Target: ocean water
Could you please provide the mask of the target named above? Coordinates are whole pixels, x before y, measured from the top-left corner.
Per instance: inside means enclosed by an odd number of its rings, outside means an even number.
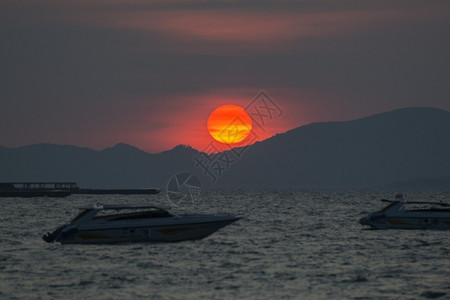
[[[231,191],[205,191],[195,204],[182,212],[227,213],[238,215],[243,218],[202,240],[173,243],[106,245],[73,245],[49,244],[40,239],[43,234],[70,220],[77,212],[76,207],[98,203],[124,203],[168,206],[165,194],[146,196],[100,196],[74,195],[63,199],[41,198],[28,199],[12,198],[0,198],[0,299],[200,299],[428,299],[433,298],[450,299],[450,231],[394,230],[364,230],[357,220],[367,213],[382,207],[381,198],[392,198],[393,192],[373,191],[312,191],[235,190]],[[408,200],[450,201],[450,192],[412,192],[405,194]]]

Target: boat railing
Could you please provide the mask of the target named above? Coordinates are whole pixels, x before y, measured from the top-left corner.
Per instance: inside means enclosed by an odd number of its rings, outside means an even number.
[[[0,185],[0,189],[19,190],[74,190],[78,190],[77,182],[2,182]]]

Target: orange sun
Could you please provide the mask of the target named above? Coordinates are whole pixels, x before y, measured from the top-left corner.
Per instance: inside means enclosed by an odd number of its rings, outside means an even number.
[[[216,140],[222,143],[229,144],[235,144],[245,139],[250,134],[252,127],[252,122],[250,117],[244,109],[236,105],[224,105],[215,109],[210,115],[207,123],[207,127],[211,136]]]

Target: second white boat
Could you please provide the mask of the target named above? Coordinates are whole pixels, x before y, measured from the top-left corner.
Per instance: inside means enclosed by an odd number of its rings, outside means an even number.
[[[373,229],[425,229],[450,230],[450,205],[446,203],[421,201],[404,201],[402,197],[398,197],[396,201],[382,199],[383,202],[388,202],[387,206],[379,211],[372,212],[359,220],[360,224],[369,226]]]

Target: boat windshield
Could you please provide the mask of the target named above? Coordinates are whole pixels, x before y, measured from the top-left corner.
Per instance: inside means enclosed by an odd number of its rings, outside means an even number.
[[[159,208],[154,208],[150,209],[131,209],[109,210],[103,210],[98,213],[93,219],[105,219],[109,221],[126,220],[138,219],[153,218],[170,217],[172,216],[167,210]]]

